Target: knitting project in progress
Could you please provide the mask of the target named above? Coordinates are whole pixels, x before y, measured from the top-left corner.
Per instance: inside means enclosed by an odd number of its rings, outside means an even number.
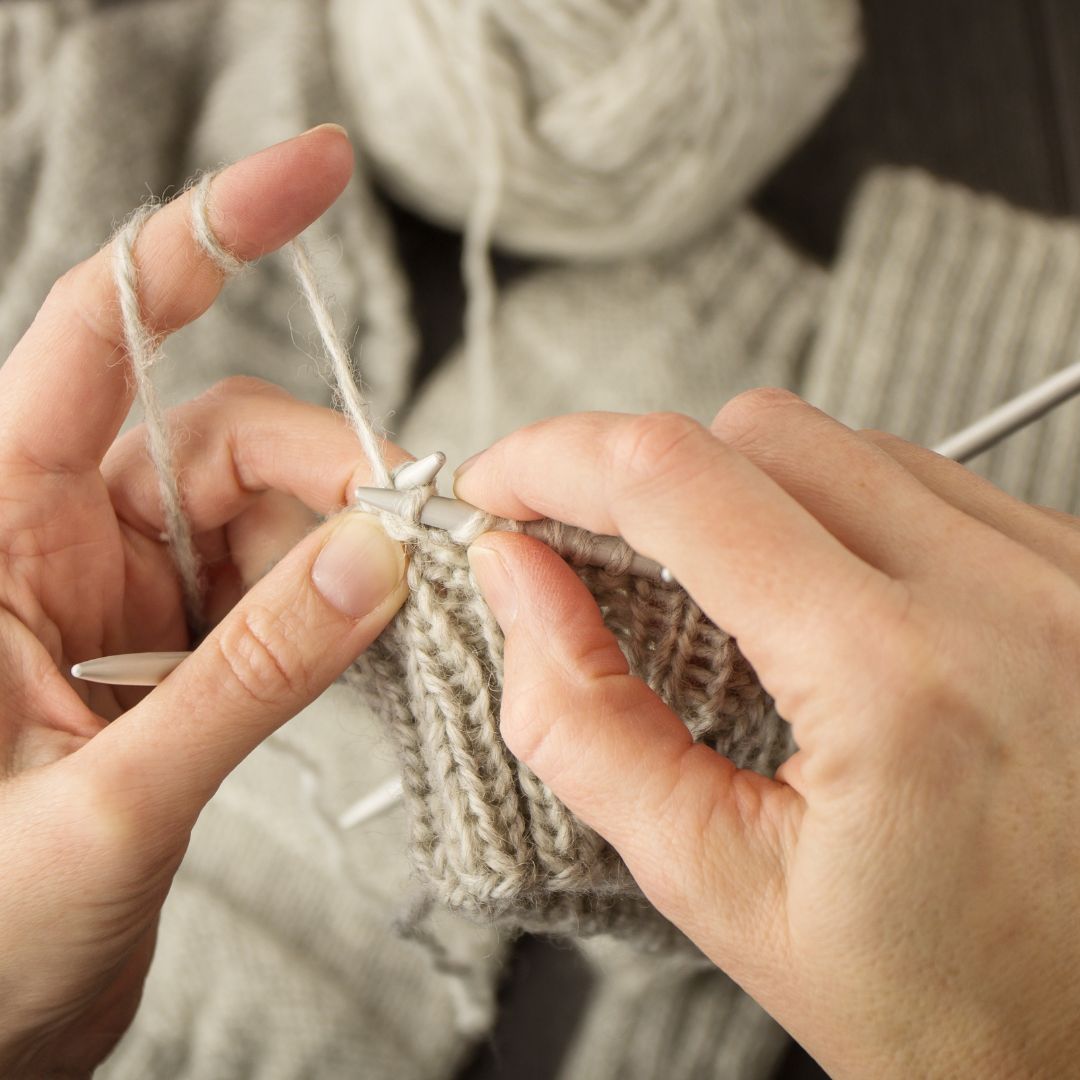
[[[469,916],[511,927],[575,934],[613,930],[651,937],[668,933],[609,844],[571,814],[533,773],[510,754],[498,731],[502,666],[502,633],[475,586],[466,556],[467,543],[492,528],[514,528],[516,524],[481,514],[459,535],[420,525],[420,510],[435,490],[431,484],[411,488],[406,514],[380,513],[383,526],[407,548],[409,597],[389,627],[349,671],[347,680],[385,721],[399,756],[416,868],[430,897]],[[744,767],[770,774],[792,750],[789,731],[731,637],[713,624],[680,586],[630,573],[632,550],[620,541],[604,567],[585,564],[597,538],[585,531],[550,521],[544,539],[578,570],[626,655],[630,667],[683,719],[693,736]],[[148,430],[148,447],[159,477],[167,531],[189,609],[196,624],[200,598],[199,567],[184,513],[164,417],[149,374],[160,348],[140,316],[134,241],[153,208],[144,206],[121,228],[115,243],[115,270],[127,348]],[[356,433],[376,486],[395,486],[349,359],[321,294],[302,239],[292,247],[293,268],[327,356],[338,398]],[[207,175],[192,192],[192,232],[200,246],[226,275],[242,267],[220,244],[206,219],[212,176]]]

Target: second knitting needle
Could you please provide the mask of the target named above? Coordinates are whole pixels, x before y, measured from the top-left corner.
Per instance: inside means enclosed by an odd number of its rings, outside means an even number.
[[[936,446],[934,451],[945,457],[963,463],[989,449],[1016,431],[1038,419],[1054,408],[1080,392],[1080,362],[1076,362],[1013,399],[1000,406],[984,417]]]
[[[111,655],[78,663],[71,668],[71,674],[75,677],[88,682],[133,686],[156,686],[191,653],[184,651],[171,652],[149,652]]]

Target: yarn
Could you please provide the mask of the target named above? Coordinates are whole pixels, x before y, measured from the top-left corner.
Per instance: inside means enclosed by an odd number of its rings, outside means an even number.
[[[165,538],[177,568],[188,621],[193,629],[202,626],[202,588],[200,578],[200,563],[186,516],[183,511],[178,476],[166,421],[150,372],[151,368],[161,355],[160,340],[144,323],[138,295],[138,274],[134,254],[135,242],[142,227],[155,210],[151,202],[134,212],[115,236],[113,267],[121,314],[123,339],[135,385],[136,394],[146,422],[148,452],[155,469],[162,501]],[[211,230],[198,224],[192,231],[200,243]],[[199,203],[199,222],[205,222],[206,197],[204,193]],[[216,253],[221,250],[215,239],[212,259],[221,266]]]
[[[380,178],[399,199],[425,216],[457,228],[468,222],[466,246],[489,226],[494,242],[522,254],[602,260],[672,247],[698,234],[733,208],[816,120],[845,81],[857,54],[858,5],[852,0],[399,0],[330,0],[331,35],[338,77],[353,109],[355,126]]]
[[[488,254],[492,242],[525,254],[596,260],[670,249],[700,234],[734,207],[812,124],[843,85],[858,53],[856,0],[431,0],[330,0],[329,18],[339,81],[350,100],[362,142],[381,179],[398,198],[424,216],[464,230],[462,268],[466,289],[465,330],[471,426],[479,445],[489,442],[494,431],[493,359],[495,284]]]
[[[410,818],[413,856],[419,872],[443,902],[474,917],[534,929],[580,933],[629,922],[646,927],[644,903],[614,851],[564,807],[528,768],[514,759],[499,736],[497,724],[503,640],[471,577],[463,548],[445,535],[429,529],[425,541],[411,549],[409,600],[390,627],[350,670],[347,677],[389,725],[402,762],[402,782]],[[628,658],[631,671],[643,679],[682,717],[692,734],[742,766],[769,773],[790,751],[788,731],[731,638],[712,624],[680,587],[582,566],[578,569]]]
[[[435,489],[420,469],[388,470],[382,444],[301,239],[292,243],[293,271],[314,320],[341,406],[379,485],[400,484],[411,497],[403,514],[380,513],[386,531],[407,545],[409,596],[392,623],[345,675],[386,724],[401,761],[401,788],[409,814],[411,854],[426,893],[465,915],[510,926],[576,933],[615,929],[666,942],[673,933],[644,900],[615,851],[557,800],[551,791],[506,749],[498,730],[503,637],[470,572],[466,545],[490,527],[521,528],[480,512],[458,536],[419,524],[421,509]],[[595,537],[586,531],[551,521],[543,538],[578,570],[627,657],[631,668],[683,719],[692,735],[742,766],[769,773],[791,752],[790,733],[731,637],[713,624],[681,586],[631,574],[629,547],[620,541],[600,568],[585,563],[595,555]],[[186,593],[198,586],[198,575],[179,546],[190,540],[164,416],[157,406],[149,374],[159,346],[141,319],[132,239],[152,209],[144,207],[118,235],[115,254],[128,349],[144,406],[151,456],[158,472],[170,543]],[[192,232],[199,246],[226,272],[236,268],[210,228],[206,210],[213,176],[203,176],[191,199]],[[302,781],[323,825],[332,830],[347,824],[317,803],[317,778],[299,755]]]

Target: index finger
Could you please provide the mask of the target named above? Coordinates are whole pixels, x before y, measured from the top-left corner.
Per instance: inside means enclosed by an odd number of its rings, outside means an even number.
[[[49,472],[77,472],[96,467],[115,437],[130,407],[133,388],[124,360],[122,320],[114,286],[111,245],[61,276],[0,373],[0,437],[4,459]],[[252,260],[292,239],[325,211],[343,189],[352,172],[353,156],[346,134],[338,126],[325,125],[248,157],[224,170],[212,183],[207,218],[223,249],[241,261]],[[222,272],[193,237],[190,221],[191,192],[185,193],[150,217],[138,235],[134,255],[138,266],[140,310],[150,332],[164,335],[197,318],[210,306],[222,286]]]
[[[775,481],[692,419],[672,413],[641,416],[590,412],[543,421],[510,435],[474,459],[455,479],[455,494],[494,513],[517,518],[548,516],[600,533],[619,534],[638,551],[666,565],[716,623],[734,636],[775,696],[802,691],[791,678],[793,652],[798,653],[799,667],[827,670],[872,638],[865,623],[868,600],[887,593],[891,580],[853,554]]]
[[[185,511],[194,533],[224,526],[266,490],[293,496],[317,514],[329,515],[350,502],[356,485],[372,483],[370,465],[363,459],[355,432],[341,413],[295,399],[275,385],[244,377],[234,377],[216,385],[196,399],[170,410],[171,423],[187,437],[176,447],[174,467],[188,479],[185,491]],[[118,518],[147,536],[158,539],[165,527],[165,512],[160,496],[156,470],[147,450],[144,429],[134,427],[112,445],[101,466]],[[409,455],[387,441],[381,448],[390,467],[409,459]]]

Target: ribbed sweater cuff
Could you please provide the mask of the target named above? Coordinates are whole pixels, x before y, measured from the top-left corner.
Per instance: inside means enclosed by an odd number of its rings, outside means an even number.
[[[813,402],[850,425],[885,429],[929,447],[1080,356],[1080,222],[1049,220],[913,170],[883,169],[870,175],[854,203],[810,364],[805,394]],[[973,466],[1019,498],[1074,511],[1080,502],[1080,402],[1073,401],[984,456]]]

